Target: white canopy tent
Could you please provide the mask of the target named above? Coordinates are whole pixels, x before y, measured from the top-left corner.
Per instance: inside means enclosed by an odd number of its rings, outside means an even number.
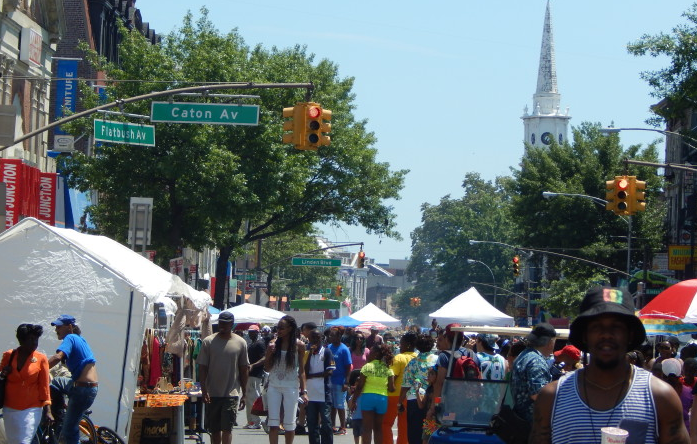
[[[457,296],[443,306],[438,310],[429,314],[429,317],[437,319],[438,323],[442,326],[452,323],[458,323],[464,326],[498,326],[502,327],[514,325],[514,318],[503,313],[487,302],[475,288],[471,288]]]
[[[234,316],[234,320],[235,324],[246,323],[277,323],[286,313],[255,304],[247,303],[239,305],[222,311],[232,313]],[[217,322],[218,315],[214,315],[214,322]]]
[[[350,315],[350,317],[362,322],[372,321],[373,322],[378,322],[389,327],[397,327],[401,325],[401,321],[391,316],[372,303],[369,303],[368,305]]]
[[[40,338],[39,350],[51,356],[60,344],[50,323],[62,314],[69,314],[75,317],[96,358],[99,377],[99,393],[92,407],[92,418],[96,424],[113,428],[121,437],[128,435],[147,315],[151,311],[153,302],[163,302],[168,311],[176,310],[176,305],[168,296],[186,297],[192,301],[197,309],[205,310],[210,303],[210,296],[187,285],[177,276],[171,274],[124,246],[106,237],[89,235],[49,226],[33,218],[27,218],[0,235],[0,301],[0,346],[5,350],[16,347],[15,330],[20,323],[42,324],[45,334]]]

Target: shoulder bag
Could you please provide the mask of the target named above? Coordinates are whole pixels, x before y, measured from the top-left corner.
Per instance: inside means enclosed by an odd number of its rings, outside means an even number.
[[[11,371],[11,362],[17,351],[15,348],[10,355],[7,367],[9,367],[10,371],[5,374],[4,367],[2,370],[2,374],[0,374],[0,409],[4,406],[5,395],[6,379],[7,375]]]

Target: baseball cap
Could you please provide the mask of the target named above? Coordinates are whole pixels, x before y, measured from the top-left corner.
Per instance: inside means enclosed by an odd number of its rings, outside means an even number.
[[[666,376],[680,376],[682,373],[682,367],[681,362],[674,358],[664,359],[662,362],[661,361],[663,374]]]
[[[231,312],[224,311],[219,314],[218,318],[218,322],[234,322],[234,316]]]
[[[51,323],[52,326],[75,325],[76,320],[73,316],[67,315],[63,314],[65,315],[60,315],[56,320]]]
[[[628,345],[628,350],[638,349],[646,338],[646,332],[642,323],[635,314],[635,309],[632,297],[628,292],[615,288],[599,286],[589,289],[580,305],[580,314],[575,318],[570,327],[569,342],[583,351],[587,351],[583,339],[583,334],[588,323],[593,319],[601,315],[610,313],[621,316],[627,323],[633,334]]]
[[[548,337],[553,338],[557,336],[556,330],[554,328],[551,324],[542,322],[535,325],[528,337],[532,336],[539,337],[547,336]]]
[[[574,361],[579,361],[581,357],[581,351],[576,347],[572,345],[567,345],[554,353],[555,358],[556,357],[566,356],[570,358]]]
[[[476,338],[480,340],[484,343],[490,348],[494,350],[498,350],[499,348],[497,342],[498,338],[499,339],[498,335],[492,334],[479,333]]]
[[[258,325],[257,324],[253,324],[248,327],[248,331],[259,331],[260,329]]]

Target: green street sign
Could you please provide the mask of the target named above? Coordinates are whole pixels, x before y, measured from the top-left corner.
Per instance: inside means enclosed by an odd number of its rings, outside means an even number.
[[[107,121],[96,119],[94,121],[94,137],[95,141],[145,146],[155,146],[155,127],[151,125],[134,124],[125,122]]]
[[[291,265],[296,266],[307,266],[330,267],[337,267],[341,266],[341,259],[331,259],[313,258],[294,257],[292,260]]]
[[[229,104],[207,103],[194,103],[188,102],[184,103],[152,102],[151,107],[151,114],[150,121],[155,122],[182,123],[215,124],[220,125],[241,125],[254,126],[258,125],[259,119],[259,105],[253,105]]]

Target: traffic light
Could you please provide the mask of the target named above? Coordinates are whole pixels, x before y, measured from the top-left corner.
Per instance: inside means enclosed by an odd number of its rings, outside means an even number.
[[[365,252],[361,250],[358,254],[357,257],[357,268],[364,268],[365,266]]]
[[[290,131],[290,133],[285,133],[282,138],[282,142],[295,145],[296,149],[303,149],[301,146],[306,137],[306,130],[307,126],[306,117],[306,103],[299,102],[293,107],[283,108],[283,117],[290,119],[283,122],[283,131]]]
[[[414,300],[414,304],[417,308],[418,307],[421,305],[421,299],[419,297],[415,297]]]
[[[338,299],[342,298],[343,288],[341,285],[337,285],[335,290],[335,294]]]
[[[520,276],[520,260],[518,256],[514,256],[512,260],[513,269],[513,273],[515,277],[516,277]]]
[[[630,183],[630,176],[616,176],[614,180],[610,181],[606,181],[606,189],[608,190],[606,194],[606,201],[607,199],[606,209],[612,211],[618,215],[630,215],[631,211],[629,199]]]
[[[307,124],[306,129],[306,136],[303,140],[304,149],[309,150],[317,150],[319,146],[326,146],[330,145],[330,137],[322,133],[329,133],[331,129],[331,124],[323,121],[331,121],[332,111],[324,109],[317,103],[309,102],[306,108],[306,119]]]
[[[639,211],[645,211],[646,207],[645,201],[645,196],[646,182],[637,180],[635,176],[630,176],[629,202],[630,206],[630,214],[634,214]]]

